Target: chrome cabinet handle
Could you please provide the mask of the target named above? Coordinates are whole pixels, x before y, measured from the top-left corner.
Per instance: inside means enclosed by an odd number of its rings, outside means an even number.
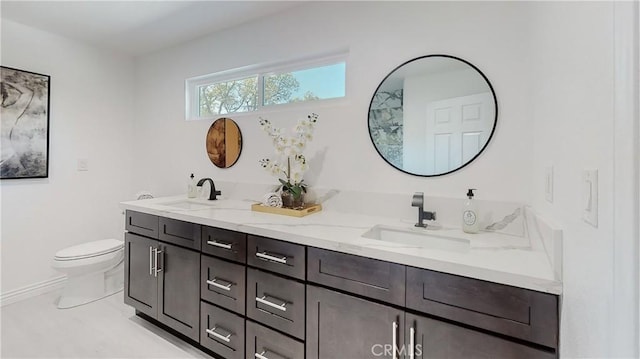
[[[160,250],[159,251],[156,247],[154,250],[155,264],[155,268],[154,266],[155,271],[154,272],[154,276],[157,277],[158,273],[163,271],[160,269],[158,267],[158,254],[160,254],[164,252]]]
[[[217,283],[218,278],[215,277],[211,280],[207,280],[206,283],[208,284],[227,291],[230,291],[233,284],[229,282],[227,285],[223,285],[219,283]]]
[[[414,359],[415,357],[415,330],[413,326],[410,329],[410,349],[409,347],[410,353],[410,359]]]
[[[153,263],[153,247],[151,246],[149,246],[149,275],[153,275],[153,268],[154,270]]]
[[[279,305],[265,299],[267,297],[265,294],[264,296],[255,298],[256,301],[276,309],[286,312],[286,302],[283,302],[283,304]]]
[[[224,336],[216,332],[217,327],[213,327],[215,328],[204,330],[209,334],[227,343],[228,343],[231,341],[230,337],[234,334],[232,333],[227,334],[229,335]]]
[[[397,344],[397,337],[396,333],[397,331],[398,325],[396,321],[394,321],[392,327],[392,345],[393,345],[392,349],[393,355],[392,354],[393,359],[397,359],[397,350],[396,352]]]
[[[258,359],[269,359],[268,357],[264,355],[264,354],[268,351],[264,350],[260,353],[254,353],[254,357]],[[283,356],[278,354],[278,353],[274,353],[280,358],[282,358],[289,359]]]
[[[256,257],[267,260],[283,264],[287,264],[287,257],[285,256],[280,257],[276,257],[267,253],[268,252],[264,252],[260,253],[256,253]]]
[[[211,241],[207,241],[207,244],[211,245],[225,249],[230,250],[232,249],[233,244],[229,243],[219,242],[215,240],[209,240]]]

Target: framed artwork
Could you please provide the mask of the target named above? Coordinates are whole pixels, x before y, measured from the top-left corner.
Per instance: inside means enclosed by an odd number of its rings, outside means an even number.
[[[0,114],[1,120],[0,179],[47,178],[49,165],[49,120],[50,76],[7,67],[0,66],[0,85],[2,100]]]

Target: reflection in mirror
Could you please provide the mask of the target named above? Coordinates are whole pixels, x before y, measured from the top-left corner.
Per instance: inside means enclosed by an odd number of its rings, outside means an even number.
[[[461,59],[446,55],[431,55],[410,60],[393,71],[381,82],[372,99],[369,110],[369,132],[377,151],[388,163],[400,170],[411,174],[423,176],[434,176],[447,174],[463,167],[472,161],[484,150],[493,134],[497,119],[497,103],[494,91],[488,80],[476,67]]]
[[[240,155],[242,147],[242,136],[239,128],[235,122],[229,118],[218,118],[209,128],[206,139],[206,146],[208,157],[214,165],[220,168],[228,168],[234,165],[237,161]]]

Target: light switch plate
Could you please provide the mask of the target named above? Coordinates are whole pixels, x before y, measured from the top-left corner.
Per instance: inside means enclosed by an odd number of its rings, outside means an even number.
[[[598,226],[598,169],[587,169],[583,171],[581,188],[582,190],[582,216],[583,220],[597,228]]]
[[[546,167],[545,168],[545,198],[549,203],[553,203],[553,187],[554,183],[553,172],[553,166],[548,166]]]

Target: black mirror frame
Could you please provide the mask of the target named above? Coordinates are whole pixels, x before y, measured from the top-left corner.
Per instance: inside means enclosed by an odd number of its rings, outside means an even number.
[[[409,60],[396,67],[385,76],[373,93],[368,110],[367,117],[367,127],[369,131],[369,135],[373,146],[381,158],[391,166],[396,169],[407,174],[420,177],[435,177],[447,175],[462,169],[474,161],[482,154],[489,144],[495,132],[498,120],[498,107],[497,96],[491,83],[484,73],[474,65],[467,61],[456,56],[441,54],[434,54],[417,57]],[[493,96],[495,111],[494,123],[490,134],[485,144],[477,154],[469,160],[460,166],[450,171],[436,174],[420,174],[409,172],[397,167],[384,157],[378,148],[371,133],[369,118],[372,108],[373,102],[375,95],[386,80],[397,70],[403,66],[414,61],[424,59],[431,57],[444,57],[460,61],[468,65],[479,73],[486,82]]]

